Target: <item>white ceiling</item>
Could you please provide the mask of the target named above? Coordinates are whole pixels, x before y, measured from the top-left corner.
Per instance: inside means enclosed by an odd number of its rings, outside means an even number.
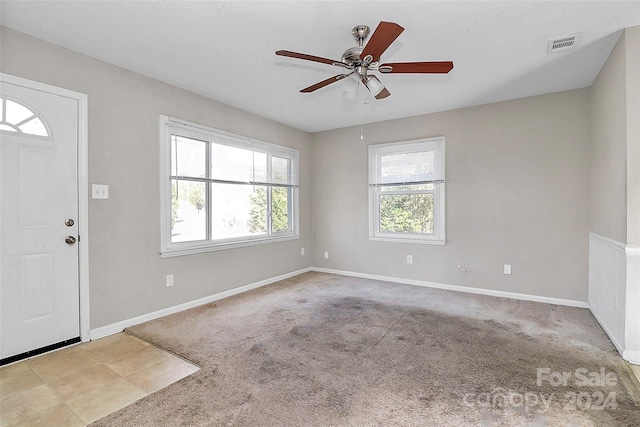
[[[590,86],[615,44],[622,28],[640,25],[640,1],[497,1],[401,1],[283,2],[261,1],[104,1],[2,1],[0,8],[2,25],[300,129],[311,132],[433,112]],[[301,94],[298,90],[342,72],[339,67],[276,56],[274,51],[284,49],[339,60],[344,50],[357,44],[350,33],[354,25],[365,24],[374,29],[380,20],[396,22],[406,29],[382,56],[382,62],[454,60],[455,68],[447,75],[379,74],[393,96],[377,101],[366,91],[353,101],[344,96],[349,78],[309,94]],[[573,50],[547,55],[548,39],[580,32],[580,39]]]

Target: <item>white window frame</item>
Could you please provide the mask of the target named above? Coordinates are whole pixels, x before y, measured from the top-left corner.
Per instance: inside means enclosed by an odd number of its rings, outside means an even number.
[[[160,165],[161,231],[161,247],[160,254],[163,258],[263,244],[300,238],[299,229],[299,193],[298,182],[299,150],[265,142],[223,131],[172,117],[160,115]],[[207,230],[209,240],[171,243],[171,211],[172,203],[171,180],[171,138],[172,134],[220,144],[263,152],[292,160],[291,183],[287,188],[291,188],[290,213],[289,217],[290,229],[283,232],[275,232],[257,236],[243,236],[238,238],[218,239],[210,239],[210,231]],[[256,185],[268,185],[271,183],[261,183]],[[266,203],[270,210],[270,202]]]
[[[445,139],[442,135],[432,138],[372,145],[368,146],[369,160],[369,240],[440,245],[446,245],[445,228]],[[434,211],[433,216],[434,222],[433,233],[407,233],[381,232],[380,227],[380,196],[385,193],[381,190],[384,185],[420,184],[421,183],[434,183],[434,190],[417,191],[420,193],[432,193],[434,198]],[[403,154],[425,151],[434,151],[435,169],[433,178],[428,180],[407,182],[383,183],[380,174],[380,159],[382,155],[397,154]],[[406,191],[406,193],[415,193],[416,191]]]

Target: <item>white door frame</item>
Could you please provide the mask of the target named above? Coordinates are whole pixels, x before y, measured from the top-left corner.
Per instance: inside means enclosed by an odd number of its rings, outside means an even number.
[[[78,163],[78,232],[80,237],[78,250],[79,254],[79,288],[80,336],[82,342],[90,341],[90,313],[89,284],[89,242],[88,211],[88,96],[81,93],[4,73],[0,73],[0,81],[72,99],[78,102],[77,159]]]

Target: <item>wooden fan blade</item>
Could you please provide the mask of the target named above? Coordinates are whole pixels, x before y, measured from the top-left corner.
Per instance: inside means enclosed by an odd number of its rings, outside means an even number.
[[[452,70],[454,66],[452,61],[443,61],[439,62],[415,62],[389,63],[381,64],[378,69],[381,73],[447,73]]]
[[[373,56],[373,61],[379,61],[381,55],[405,29],[398,24],[391,22],[381,21],[363,50],[359,58],[362,60],[368,55]]]
[[[342,62],[316,56],[300,53],[284,50],[280,50],[275,52],[276,55],[306,60],[316,62],[332,65],[338,65],[346,67],[348,65]]]
[[[386,87],[379,93],[379,94],[375,96],[375,99],[379,99],[377,100],[383,99],[391,95],[391,94]]]
[[[330,84],[341,80],[349,76],[349,74],[340,74],[342,75],[337,75],[317,83],[304,89],[300,90],[300,92],[305,93],[309,93],[326,86]]]

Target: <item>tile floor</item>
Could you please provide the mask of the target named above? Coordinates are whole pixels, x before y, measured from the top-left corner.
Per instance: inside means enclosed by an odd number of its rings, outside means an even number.
[[[126,333],[120,333],[101,339],[76,345],[0,368],[0,426],[85,426],[137,400],[197,371],[198,367]]]

